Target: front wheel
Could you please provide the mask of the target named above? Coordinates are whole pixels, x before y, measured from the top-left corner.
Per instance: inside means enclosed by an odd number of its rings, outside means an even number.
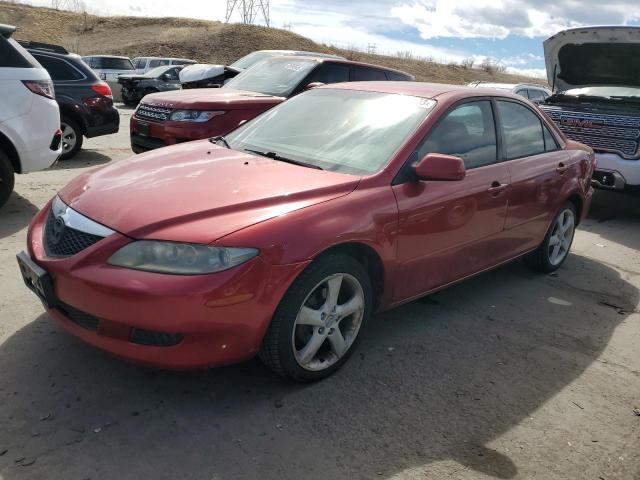
[[[575,206],[570,202],[565,202],[556,216],[543,242],[538,249],[532,252],[525,257],[525,261],[532,269],[545,273],[550,273],[558,269],[567,258],[574,236],[577,219]]]
[[[263,341],[259,357],[268,367],[284,377],[301,382],[307,382],[319,380],[330,375],[342,366],[353,352],[371,311],[372,301],[372,289],[368,274],[361,264],[350,256],[333,254],[319,258],[300,275],[288,290],[278,307]]]

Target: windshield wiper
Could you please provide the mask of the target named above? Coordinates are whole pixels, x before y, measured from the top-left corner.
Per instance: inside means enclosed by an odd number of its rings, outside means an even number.
[[[208,140],[212,143],[217,144],[217,142],[222,142],[226,148],[231,149],[231,148],[228,142],[225,138],[224,136],[218,136],[216,137],[212,137]]]
[[[281,161],[292,164],[319,170],[324,170],[319,166],[310,164],[278,155],[277,153],[272,151],[266,152],[258,150],[249,149],[245,149],[245,151],[261,156],[275,160]]]

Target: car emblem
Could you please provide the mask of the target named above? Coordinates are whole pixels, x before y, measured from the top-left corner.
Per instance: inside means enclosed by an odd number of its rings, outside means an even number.
[[[63,219],[59,217],[54,220],[50,234],[50,242],[55,245],[58,245],[61,241],[64,235],[65,230],[66,226]]]
[[[584,119],[572,117],[561,117],[560,122],[562,126],[566,126],[582,128],[602,128],[604,124],[604,120],[590,119]]]

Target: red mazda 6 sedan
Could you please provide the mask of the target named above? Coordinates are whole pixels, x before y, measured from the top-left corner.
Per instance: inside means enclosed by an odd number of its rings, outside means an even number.
[[[72,334],[121,358],[164,368],[200,368],[242,361],[257,355],[280,375],[299,381],[317,380],[332,373],[352,354],[372,312],[394,307],[519,257],[542,272],[554,271],[566,260],[576,227],[590,205],[594,155],[588,147],[567,140],[542,112],[522,97],[492,90],[402,82],[369,82],[326,86],[295,96],[223,137],[163,148],[78,176],[34,217],[28,233],[28,251],[17,256],[25,282],[41,299],[50,315]]]

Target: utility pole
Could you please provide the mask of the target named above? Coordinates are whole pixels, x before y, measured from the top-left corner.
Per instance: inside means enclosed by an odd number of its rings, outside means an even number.
[[[225,22],[228,23],[235,11],[239,12],[243,24],[253,24],[258,16],[262,17],[266,25],[269,27],[270,23],[269,0],[227,0],[226,9]]]

